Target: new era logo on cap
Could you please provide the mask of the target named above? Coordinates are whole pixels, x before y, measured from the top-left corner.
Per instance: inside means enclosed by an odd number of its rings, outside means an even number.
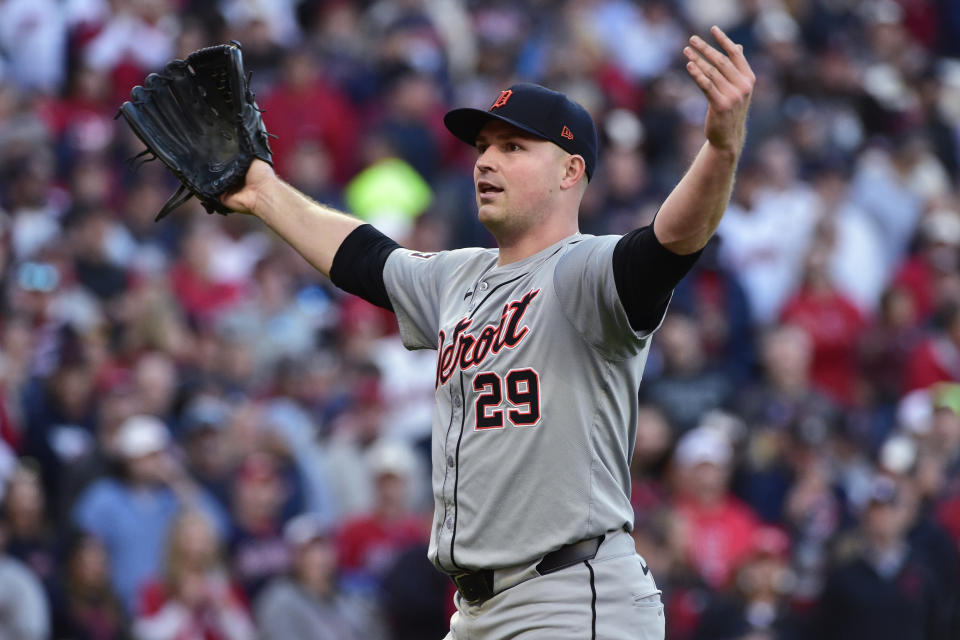
[[[500,92],[487,111],[470,108],[455,109],[447,113],[444,119],[445,125],[457,138],[473,146],[482,127],[491,120],[498,120],[508,123],[536,136],[552,142],[569,153],[582,156],[585,163],[585,173],[591,179],[597,163],[598,147],[596,128],[590,115],[583,107],[563,94],[532,83],[518,83]]]

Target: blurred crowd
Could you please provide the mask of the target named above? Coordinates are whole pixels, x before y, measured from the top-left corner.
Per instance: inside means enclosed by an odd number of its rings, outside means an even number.
[[[170,59],[211,44],[238,39],[269,129],[278,173],[313,198],[352,211],[413,249],[428,251],[493,243],[475,218],[471,150],[444,131],[441,116],[450,106],[484,106],[513,80],[535,81],[566,92],[593,113],[601,134],[601,165],[582,206],[583,233],[620,233],[648,223],[702,142],[706,103],[684,71],[680,51],[687,36],[717,23],[741,43],[758,79],[735,193],[716,237],[675,294],[646,366],[632,467],[636,542],[664,592],[669,639],[943,639],[960,637],[960,4],[949,0],[150,0],[2,0],[0,18],[0,638],[101,640],[440,639],[446,632],[453,587],[425,559],[430,519],[429,450],[435,354],[403,350],[392,316],[334,288],[257,221],[241,215],[209,217],[194,200],[157,225],[152,219],[177,184],[158,162],[129,163],[143,147],[115,113],[133,86]]]

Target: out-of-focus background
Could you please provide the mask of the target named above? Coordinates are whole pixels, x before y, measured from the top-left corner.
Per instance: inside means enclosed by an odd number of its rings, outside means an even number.
[[[425,559],[430,513],[428,449],[435,354],[403,350],[392,316],[335,289],[254,218],[209,216],[193,201],[159,224],[152,219],[176,184],[157,161],[133,170],[126,161],[143,147],[115,114],[132,87],[169,60],[210,44],[238,39],[269,129],[279,174],[311,196],[366,218],[410,248],[428,251],[492,243],[476,221],[471,174],[473,152],[444,131],[441,116],[451,105],[487,107],[500,90],[520,79],[566,91],[594,114],[602,139],[601,164],[582,206],[583,233],[620,233],[648,223],[701,144],[705,102],[682,68],[684,39],[717,23],[742,44],[758,78],[737,187],[716,239],[677,290],[646,367],[632,468],[637,544],[663,590],[670,639],[960,638],[960,70],[960,4],[952,0],[382,0],[374,2],[303,0],[2,0],[0,19],[0,638],[97,640],[438,639],[446,632],[453,588]]]

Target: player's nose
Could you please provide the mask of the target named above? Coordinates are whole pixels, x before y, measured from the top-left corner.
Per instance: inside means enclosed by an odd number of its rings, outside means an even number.
[[[493,147],[491,146],[480,153],[477,158],[475,165],[476,170],[482,173],[493,171],[496,165],[495,158],[495,151],[492,151]]]

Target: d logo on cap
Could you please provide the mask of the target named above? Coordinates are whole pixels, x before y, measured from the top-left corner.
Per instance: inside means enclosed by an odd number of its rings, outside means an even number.
[[[511,89],[501,91],[499,96],[489,109],[492,110],[501,107],[505,106],[514,92]]]
[[[533,83],[517,83],[500,92],[488,110],[465,108],[453,109],[444,116],[444,124],[455,136],[467,144],[475,147],[478,134],[489,121],[496,120],[507,123],[534,137],[552,142],[569,153],[582,156],[584,160],[586,177],[590,179],[597,164],[597,152],[598,142],[595,124],[586,109],[563,94]]]

